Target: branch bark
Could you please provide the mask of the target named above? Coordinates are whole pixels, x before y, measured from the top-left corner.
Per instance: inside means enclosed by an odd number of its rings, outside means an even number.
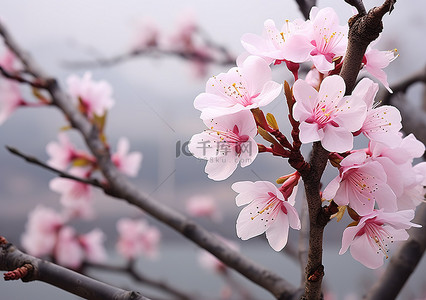
[[[137,292],[128,291],[108,285],[83,275],[57,265],[34,257],[26,254],[17,249],[15,246],[2,239],[2,243],[0,243],[0,271],[10,271],[15,270],[27,264],[31,264],[32,270],[21,280],[25,282],[36,281],[40,281],[44,282],[81,297],[85,299],[91,299],[96,300],[100,299],[107,300],[150,300]]]
[[[48,77],[32,60],[28,55],[23,55],[24,52],[8,33],[5,27],[0,22],[0,33],[4,37],[6,45],[19,57],[29,73],[46,82],[46,89],[50,93],[53,103],[62,111],[69,121],[72,127],[81,133],[88,147],[97,160],[101,171],[108,182],[106,193],[114,197],[122,199],[148,213],[152,216],[179,232],[193,242],[211,253],[223,262],[250,280],[266,289],[278,299],[291,299],[296,290],[294,286],[281,277],[246,258],[236,251],[225,245],[206,230],[183,215],[153,199],[140,191],[119,172],[111,160],[109,150],[99,137],[99,132],[72,104],[67,95],[60,87],[55,79]]]
[[[376,282],[364,299],[370,300],[391,299],[395,299],[410,276],[414,271],[422,257],[426,248],[426,205],[424,202],[417,210],[415,219],[412,221],[418,224],[422,224],[422,228],[411,228],[408,232],[410,237],[401,247],[398,252],[393,255],[385,272],[382,276],[380,280]]]

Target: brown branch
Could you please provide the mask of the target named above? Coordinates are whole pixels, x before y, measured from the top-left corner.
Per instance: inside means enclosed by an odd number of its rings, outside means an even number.
[[[47,89],[51,96],[53,104],[57,106],[67,117],[72,127],[78,130],[82,135],[88,147],[96,158],[100,169],[109,184],[107,192],[111,196],[122,199],[148,213],[177,231],[215,256],[224,263],[255,283],[263,287],[279,299],[291,299],[295,291],[295,287],[276,274],[244,257],[238,252],[225,245],[206,230],[175,210],[170,208],[155,200],[140,191],[119,172],[111,160],[109,150],[99,138],[99,130],[85,118],[69,100],[68,96],[59,86],[56,80],[47,78],[38,67],[34,65],[31,59],[25,56],[25,64],[33,75],[47,81]],[[19,58],[23,52],[7,33],[5,27],[0,23],[0,31],[6,39],[11,39],[6,43],[14,47],[9,47]]]
[[[45,83],[37,81],[37,80],[34,81],[27,79],[19,74],[19,72],[13,72],[13,73],[8,71],[1,66],[0,67],[0,73],[5,77],[12,80],[22,83],[28,84],[35,88],[38,88],[43,89],[46,87]]]
[[[187,294],[183,292],[163,281],[155,280],[149,278],[140,272],[136,270],[134,265],[134,261],[130,261],[127,266],[118,266],[85,262],[82,268],[90,268],[108,271],[113,272],[119,272],[127,274],[131,277],[136,281],[140,283],[148,285],[161,291],[177,297],[177,299],[188,300],[194,300],[199,298]]]
[[[309,234],[308,230],[309,226],[309,219],[307,203],[306,201],[303,201],[300,215],[301,223],[301,229],[299,234],[298,249],[298,259],[300,263],[300,266],[302,270],[301,275],[301,285],[303,285],[305,281],[305,278],[304,269],[307,264],[307,259],[308,247],[307,245]]]
[[[14,245],[7,243],[0,243],[0,271],[15,271],[25,266],[26,270],[25,275],[22,273],[21,279],[26,282],[35,281],[40,281],[44,282],[81,297],[85,299],[121,300],[150,300],[137,292],[128,291],[111,286],[88,277],[57,265],[34,257],[26,254],[18,250]],[[10,272],[5,274],[11,274]]]
[[[76,181],[96,187],[106,190],[107,188],[106,186],[101,183],[96,179],[88,179],[77,177],[65,172],[52,167],[32,156],[27,155],[21,152],[15,148],[8,146],[6,146],[6,148],[9,152],[22,158],[28,163],[37,165],[43,168],[53,172],[59,175],[60,177],[73,180]]]
[[[363,57],[368,45],[377,38],[383,29],[382,18],[387,12],[390,12],[393,7],[394,0],[386,0],[382,6],[372,8],[367,14],[359,13],[351,18],[348,22],[349,23],[348,46],[343,63],[342,69],[340,74],[345,80],[346,88],[346,92],[350,94],[354,87],[361,65]]]
[[[398,252],[393,255],[385,272],[380,279],[380,280],[375,283],[366,296],[365,299],[370,300],[391,299],[395,299],[411,274],[412,274],[420,261],[426,249],[426,205],[424,202],[417,210],[415,219],[413,221],[414,223],[421,224],[422,228],[411,228],[409,231],[410,238],[402,245]]]

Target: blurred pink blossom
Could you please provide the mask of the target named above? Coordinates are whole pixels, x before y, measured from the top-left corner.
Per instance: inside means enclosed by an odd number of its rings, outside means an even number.
[[[161,232],[155,227],[149,225],[147,221],[142,219],[138,220],[134,220],[126,218],[122,218],[117,223],[117,230],[119,234],[119,239],[116,246],[118,252],[127,259],[134,259],[142,255],[154,260],[158,255],[158,248],[161,236]]]
[[[153,19],[149,18],[144,18],[143,20],[139,20],[135,27],[137,31],[134,37],[131,45],[131,49],[136,50],[142,50],[151,47],[157,46],[159,37],[159,30],[158,26]]]
[[[71,217],[78,217],[89,218],[93,216],[92,197],[92,191],[90,185],[77,181],[71,179],[61,178],[55,178],[50,181],[49,185],[50,189],[61,194],[61,203],[67,210]],[[86,168],[82,168],[74,167],[69,170],[69,174],[75,176],[79,178],[86,179],[90,176],[90,171]]]
[[[79,104],[80,108],[84,114],[91,118],[95,115],[102,116],[114,105],[114,101],[112,97],[112,87],[105,81],[93,81],[91,72],[86,72],[81,78],[75,75],[69,76],[67,80],[68,90],[72,100],[77,105]]]
[[[101,230],[96,228],[86,234],[78,236],[79,242],[84,252],[85,258],[88,262],[99,263],[105,261],[107,254],[103,243],[106,239],[105,234]]]
[[[227,268],[225,264],[210,253],[204,250],[202,250],[198,256],[198,260],[201,266],[206,269],[217,273],[222,273],[226,272]],[[226,245],[230,247],[231,249],[239,252],[241,250],[240,249],[238,244],[223,237],[217,234],[213,235]]]
[[[77,236],[75,231],[72,227],[66,226],[62,227],[58,234],[57,240],[54,251],[54,256],[58,264],[73,269],[78,269],[84,261],[84,253]]]
[[[189,198],[186,202],[186,209],[189,215],[196,217],[206,217],[217,222],[222,221],[222,216],[220,212],[217,207],[215,199],[211,196],[207,195],[196,195]]]
[[[66,223],[66,218],[52,209],[39,205],[34,210],[29,213],[28,221],[26,225],[26,229],[21,238],[22,245],[28,254],[39,257],[46,255],[52,254],[56,242],[58,231]]]
[[[142,154],[139,152],[133,152],[129,153],[129,149],[130,147],[129,142],[127,138],[123,137],[119,139],[117,146],[117,152],[113,154],[111,158],[113,163],[115,164],[119,171],[129,176],[133,177],[137,176],[141,164],[142,158]]]
[[[25,103],[22,99],[18,83],[14,81],[1,77],[0,78],[0,125],[4,123],[20,105],[25,105]],[[15,55],[11,51],[7,49],[5,53],[0,57],[0,66],[4,68],[6,71],[13,72],[14,70],[15,59]]]

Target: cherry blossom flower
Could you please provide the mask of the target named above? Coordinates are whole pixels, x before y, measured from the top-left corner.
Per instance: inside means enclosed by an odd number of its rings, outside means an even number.
[[[349,155],[341,161],[339,172],[341,174],[331,181],[323,191],[323,197],[328,200],[333,199],[339,206],[348,205],[362,216],[370,214],[373,210],[376,202],[378,203],[379,207],[391,212],[397,210],[396,195],[387,183],[387,175],[382,165],[376,161],[368,160],[365,151],[360,151]]]
[[[52,209],[39,205],[34,210],[30,212],[25,232],[22,236],[21,241],[22,245],[28,254],[39,257],[51,254],[56,243],[58,230],[66,223],[66,218]]]
[[[78,217],[89,218],[93,216],[92,199],[92,191],[90,185],[77,181],[69,179],[63,178],[55,178],[50,181],[49,185],[50,189],[61,194],[61,203],[68,211],[70,215],[74,217]],[[74,167],[69,170],[69,174],[83,179],[87,178],[90,174],[87,168],[80,168]]]
[[[390,64],[394,60],[398,57],[397,53],[397,49],[392,50],[388,51],[381,51],[368,47],[365,53],[362,61],[364,69],[374,77],[378,79],[386,88],[391,94],[392,92],[387,81],[387,74],[382,70]]]
[[[19,89],[19,85],[17,83],[10,80],[7,80],[0,78],[0,96],[1,94],[0,101],[0,125],[4,123],[16,110],[16,109],[21,106],[26,104],[22,99]]]
[[[242,110],[247,110],[267,105],[279,95],[282,89],[282,85],[272,81],[271,69],[266,61],[259,57],[253,56],[249,56],[242,64],[230,69],[227,73],[222,73],[208,80],[206,86],[206,92],[197,96],[194,102],[194,107],[202,112],[200,117],[204,120],[235,113]]]
[[[416,165],[412,169],[414,174],[414,178],[411,182],[405,183],[402,194],[397,198],[398,209],[402,210],[409,209],[414,209],[420,204],[425,202],[426,188],[426,162],[423,162]]]
[[[310,41],[314,48],[310,53],[310,57],[318,71],[324,73],[334,69],[334,58],[344,55],[347,47],[347,37],[348,27],[339,25],[339,19],[334,9],[330,7],[324,8],[319,10],[317,7],[312,7],[310,14],[310,20],[312,21],[313,31]],[[300,51],[300,45],[299,48],[295,48],[295,51]]]
[[[50,158],[47,162],[48,165],[54,168],[60,169],[61,170],[65,170],[68,166],[77,156],[77,151],[73,144],[70,141],[67,135],[63,132],[58,134],[59,143],[57,142],[51,142],[46,145],[46,150]]]
[[[105,234],[101,230],[96,228],[84,235],[78,237],[79,242],[84,252],[85,259],[89,262],[98,263],[105,261],[107,256],[105,248],[103,244],[106,238]]]
[[[245,181],[241,182],[237,182],[232,185],[232,189],[239,194],[236,198],[236,202],[237,206],[247,205],[240,213],[238,217],[236,226],[237,232],[237,236],[244,240],[246,240],[266,232],[266,237],[271,247],[276,251],[282,250],[287,243],[289,226],[295,229],[299,230],[301,226],[297,211],[293,206],[295,194],[294,192],[287,200],[281,191],[271,183],[266,181],[260,181],[254,182]]]
[[[76,105],[80,102],[80,108],[84,114],[91,118],[95,115],[102,116],[114,105],[114,101],[112,97],[112,87],[105,81],[93,81],[91,72],[86,72],[82,78],[72,75],[67,79],[68,91]]]
[[[118,252],[126,258],[129,259],[133,259],[141,255],[143,255],[151,259],[155,259],[158,255],[158,248],[161,236],[161,232],[156,228],[150,225],[144,220],[134,220],[126,218],[122,218],[117,223],[117,229],[119,233],[119,239],[116,246]]]
[[[390,245],[396,241],[400,241],[408,239],[408,233],[405,231],[411,227],[421,227],[421,226],[410,222],[414,217],[414,210],[407,210],[390,213],[383,212],[382,210],[376,210],[364,216],[359,220],[357,225],[348,227],[344,230],[342,240],[342,246],[339,253],[341,255],[345,253],[350,246],[350,252],[353,258],[367,267],[371,269],[376,269],[383,265],[383,258],[387,259]]]
[[[257,127],[250,111],[242,111],[234,114],[218,117],[204,121],[205,125],[210,128],[201,133],[194,135],[191,139],[188,148],[195,157],[207,160],[205,171],[210,179],[217,180],[223,180],[229,177],[235,170],[239,162],[243,168],[252,163],[258,154],[258,149],[257,144],[253,139],[257,132]]]
[[[129,149],[130,147],[129,142],[127,138],[123,137],[119,139],[117,147],[117,152],[113,154],[111,158],[113,163],[115,164],[119,171],[127,175],[132,177],[136,177],[140,167],[142,159],[142,154],[139,152],[133,152],[129,153]]]
[[[217,221],[222,221],[222,216],[219,211],[217,207],[215,199],[211,196],[205,195],[196,195],[186,200],[186,210],[189,215],[196,217],[206,217],[212,220]]]
[[[379,86],[368,78],[364,78],[358,83],[353,92],[352,95],[363,99],[367,107],[367,115],[360,131],[371,140],[382,143],[390,147],[396,147],[399,143],[399,131],[402,127],[401,122],[401,116],[399,110],[392,106],[384,105],[376,108],[374,104],[374,99],[378,91]]]
[[[313,50],[314,46],[305,37],[311,28],[311,24],[306,22],[301,19],[297,19],[292,22],[286,20],[280,31],[278,30],[273,20],[269,19],[264,22],[264,28],[262,36],[250,33],[244,34],[241,40],[243,46],[249,53],[263,58],[270,63],[276,60],[285,60],[300,63],[309,59],[309,53]],[[306,47],[305,51],[291,51],[291,46]]]
[[[78,240],[75,230],[72,227],[66,226],[59,231],[54,251],[54,256],[58,264],[73,269],[78,269],[81,265],[84,260],[84,252]]]
[[[353,137],[352,133],[360,129],[365,118],[366,112],[366,107],[365,103],[356,97],[344,96],[345,90],[345,84],[342,78],[336,74],[325,78],[320,87],[319,91],[317,91],[305,81],[298,79],[293,86],[294,95],[296,102],[293,108],[293,115],[295,119],[300,122],[300,139],[302,143],[308,143],[316,141],[321,141],[322,146],[327,150],[331,152],[344,152],[352,149],[353,145]]]
[[[198,260],[201,266],[208,270],[221,274],[227,271],[227,266],[213,255],[209,252],[202,250],[198,256]],[[239,245],[238,244],[223,237],[217,234],[213,235],[226,245],[230,247],[232,250],[239,251],[240,249]]]

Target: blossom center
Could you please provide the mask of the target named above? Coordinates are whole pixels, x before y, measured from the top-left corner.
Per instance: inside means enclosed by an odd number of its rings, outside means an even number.
[[[273,214],[272,219],[273,221],[274,217],[273,216],[277,214],[279,209],[280,209],[286,214],[287,214],[287,210],[286,209],[282,204],[282,200],[279,199],[276,195],[271,192],[268,192],[269,197],[267,200],[263,202],[265,204],[261,207],[258,207],[257,214],[250,218],[253,220],[257,217],[265,213],[269,215]]]

